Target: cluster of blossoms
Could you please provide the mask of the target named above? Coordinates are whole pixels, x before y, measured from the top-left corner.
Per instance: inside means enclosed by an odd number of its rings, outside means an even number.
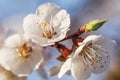
[[[25,77],[30,74],[33,70],[37,70],[41,64],[44,60],[43,51],[48,46],[54,47],[62,54],[56,59],[61,62],[61,64],[50,69],[49,76],[58,75],[58,78],[61,78],[65,73],[69,73],[77,80],[85,80],[90,77],[91,73],[96,74],[104,72],[109,66],[110,62],[110,55],[116,43],[112,40],[110,40],[100,35],[91,35],[85,38],[85,39],[79,36],[82,34],[87,33],[91,31],[94,31],[101,27],[107,20],[94,20],[84,25],[74,33],[72,35],[66,36],[66,34],[70,28],[70,16],[67,12],[67,11],[52,3],[46,3],[39,6],[35,14],[30,14],[24,18],[23,23],[24,34],[15,34],[5,39],[3,44],[1,44],[0,51],[0,76],[4,76],[3,79],[0,79],[1,80],[25,80]],[[65,45],[58,43],[67,39],[71,39],[73,42],[72,49],[69,50]]]

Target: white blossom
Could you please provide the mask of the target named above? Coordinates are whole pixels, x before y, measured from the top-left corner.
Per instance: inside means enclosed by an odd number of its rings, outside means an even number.
[[[3,67],[8,70],[12,71],[15,75],[22,76],[26,76],[32,72],[34,70],[38,69],[40,64],[43,60],[43,57],[41,53],[43,49],[42,48],[42,47],[36,44],[31,42],[31,41],[27,39],[22,35],[18,34],[14,34],[16,35],[13,35],[9,37],[5,40],[4,44],[0,51],[0,62]]]
[[[49,78],[48,77],[45,69],[46,68],[48,63],[49,63],[49,59],[50,60],[52,56],[49,51],[49,50],[46,49],[45,51],[44,49],[42,53],[45,53],[43,54],[44,60],[39,67],[38,71],[41,77],[45,79]]]
[[[66,10],[60,9],[59,6],[56,5],[52,3],[47,3],[40,5],[37,10],[36,13],[37,14],[30,14],[24,18],[23,25],[24,30],[26,37],[33,39],[31,40],[33,41],[40,44],[40,45],[45,46],[51,45],[58,41],[63,40],[61,39],[65,38],[66,34],[69,29],[70,25],[70,17],[68,13],[67,14]]]
[[[96,74],[101,73],[107,70],[109,66],[110,62],[110,54],[111,54],[114,47],[116,43],[114,42],[116,41],[110,40],[101,36],[95,35],[90,35],[92,36],[88,36],[82,43],[79,43],[79,47],[76,49],[75,53],[74,53],[71,55],[69,57],[62,66],[62,67],[58,75],[59,78],[61,78],[64,74],[65,73],[69,70],[70,70],[73,77],[77,80],[85,80],[90,77],[91,73],[92,73]]]
[[[6,36],[5,33],[5,29],[2,27],[0,27],[0,49],[3,44],[4,40]]]
[[[0,80],[26,80],[26,78],[24,77],[18,77],[12,73],[12,72],[7,70],[0,66]]]
[[[61,68],[62,64],[55,66],[51,68],[48,74],[48,76],[53,76],[58,74]]]

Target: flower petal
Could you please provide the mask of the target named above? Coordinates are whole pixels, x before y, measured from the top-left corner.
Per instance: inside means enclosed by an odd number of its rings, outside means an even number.
[[[43,20],[47,19],[48,21],[48,17],[50,20],[50,18],[55,16],[56,13],[60,10],[59,6],[58,6],[53,3],[47,2],[49,3],[47,3],[40,5],[36,11],[36,14]]]
[[[86,37],[83,42],[84,43],[86,43],[96,41],[102,36],[100,35],[91,35],[87,37]]]
[[[36,45],[32,45],[32,52],[29,59],[30,60],[32,61],[28,61],[28,63],[32,70],[33,69],[35,70],[38,69],[40,65],[43,60],[44,59],[42,55],[43,49],[40,45],[34,44]]]
[[[101,45],[107,52],[109,54],[113,53],[113,50],[116,44],[117,43],[113,40],[111,40],[107,38],[101,36],[99,39],[93,42],[94,44]]]
[[[65,62],[65,64],[64,62],[61,68],[59,73],[58,74],[58,78],[61,78],[69,69],[70,71],[71,66],[71,62],[72,58],[68,58]]]
[[[97,63],[92,65],[93,66],[92,73],[97,74],[104,72],[109,69],[110,61],[111,61],[111,57],[109,56],[106,57],[105,55],[101,54],[100,54],[102,58],[102,60],[101,61]]]
[[[10,47],[14,48],[18,46],[22,46],[20,45],[24,44],[25,41],[22,35],[18,34],[14,34],[16,35],[13,35],[9,37],[5,40],[5,45],[6,47]]]
[[[91,74],[91,69],[88,64],[87,67],[83,62],[83,61],[81,56],[76,56],[72,61],[71,73],[73,77],[77,80],[85,80],[89,78]]]
[[[37,23],[38,21],[38,16],[35,14],[30,14],[24,18],[23,24],[23,28],[26,34],[30,35],[35,34],[33,35],[38,35],[42,34],[41,31],[41,30]]]
[[[45,38],[35,35],[31,35],[29,36],[33,39],[31,40],[36,43],[41,45],[42,46],[46,46],[54,44],[54,42],[49,42],[49,39]]]
[[[106,51],[99,50],[100,56],[101,54],[102,59],[100,63],[101,64],[104,66],[102,68],[95,64],[93,66],[97,69],[92,70],[94,71],[92,72],[96,74],[101,73],[107,70],[109,67],[111,59],[111,55],[110,57],[111,53],[113,53],[113,50],[116,44],[116,42],[112,40],[105,38],[101,36],[98,40],[94,41],[93,44],[98,45],[99,45]],[[106,52],[106,53],[105,54],[105,52]]]
[[[14,59],[17,54],[15,54],[15,55],[13,54],[17,52],[13,50],[15,49],[13,49],[1,48],[0,53],[1,57],[0,55],[0,62],[3,67],[8,70],[10,70],[10,67],[7,65],[13,65],[10,61]]]
[[[81,44],[76,50],[74,56],[73,54],[73,58],[74,58],[80,54],[81,54],[82,51],[86,44],[82,43]]]
[[[58,28],[57,26],[60,26],[60,29],[63,30],[69,28],[70,24],[70,15],[65,11],[67,10],[60,10],[55,16],[53,19],[52,23],[54,24],[55,28],[59,29]]]
[[[26,78],[24,77],[18,77],[15,75],[10,71],[6,70],[2,67],[0,65],[0,79],[3,80],[26,80]]]
[[[52,22],[57,33],[57,35],[55,35],[55,37],[51,40],[48,42],[54,42],[58,41],[62,39],[66,36],[67,31],[69,30],[70,24],[70,15],[65,11],[67,10],[62,10],[58,12],[55,17],[54,17]],[[59,37],[58,38],[58,36],[59,36]]]

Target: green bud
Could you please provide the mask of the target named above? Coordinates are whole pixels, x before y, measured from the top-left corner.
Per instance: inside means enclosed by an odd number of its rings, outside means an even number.
[[[94,31],[100,28],[104,23],[108,21],[109,20],[103,19],[105,20],[93,20],[91,21],[87,24],[86,25],[85,32],[92,31]]]

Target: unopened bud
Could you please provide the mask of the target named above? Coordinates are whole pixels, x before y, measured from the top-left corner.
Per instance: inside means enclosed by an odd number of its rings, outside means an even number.
[[[85,26],[85,32],[94,31],[100,28],[104,23],[108,21],[109,20],[103,19],[105,20],[93,20],[83,26]]]

